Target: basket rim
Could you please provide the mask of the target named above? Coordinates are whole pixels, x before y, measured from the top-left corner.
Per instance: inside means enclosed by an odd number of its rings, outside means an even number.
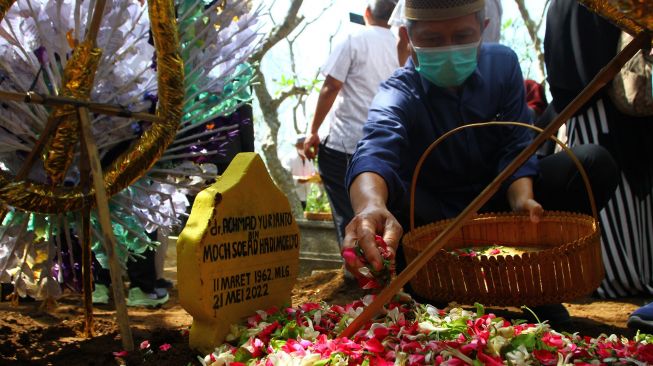
[[[507,255],[499,254],[488,257],[484,256],[470,257],[455,257],[459,260],[468,260],[480,262],[491,258],[524,257],[525,255],[534,256],[566,253],[578,246],[600,239],[600,227],[597,219],[590,215],[575,212],[559,211],[545,211],[540,221],[555,221],[563,219],[571,219],[593,226],[593,230],[590,234],[581,236],[572,241],[544,249],[519,255]],[[416,240],[433,229],[449,225],[454,219],[443,219],[435,222],[417,227],[404,235],[401,240],[402,244],[413,250],[421,251],[422,249],[418,248],[413,245]],[[500,221],[513,220],[518,217],[520,221],[526,221],[531,219],[528,213],[506,212],[500,212],[498,213],[488,213],[478,214],[463,224],[463,226],[488,220],[495,220]],[[443,247],[438,253],[447,252]]]

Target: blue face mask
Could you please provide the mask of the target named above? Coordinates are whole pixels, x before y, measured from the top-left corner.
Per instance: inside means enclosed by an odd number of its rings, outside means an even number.
[[[419,47],[413,46],[419,63],[416,69],[422,76],[434,84],[440,87],[453,87],[461,85],[474,71],[477,66],[477,57],[479,41],[474,43],[459,45],[440,47]]]

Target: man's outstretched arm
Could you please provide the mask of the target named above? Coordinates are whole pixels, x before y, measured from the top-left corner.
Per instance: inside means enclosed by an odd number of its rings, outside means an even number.
[[[385,181],[380,175],[370,172],[363,172],[355,178],[350,187],[350,198],[355,215],[347,227],[343,244],[343,248],[354,248],[357,242],[362,249],[368,262],[377,270],[381,270],[383,266],[382,258],[375,240],[375,235],[381,235],[391,251],[393,260],[403,231],[398,221],[389,211],[386,206],[388,195],[388,189]],[[355,262],[345,263],[349,271],[354,275],[358,275],[358,269],[364,265],[357,259]]]
[[[344,83],[328,75],[327,76],[319,93],[316,109],[308,130],[308,135],[304,143],[304,152],[306,157],[310,159],[314,159],[318,151],[320,140],[318,135],[318,131],[324,120],[331,108]]]

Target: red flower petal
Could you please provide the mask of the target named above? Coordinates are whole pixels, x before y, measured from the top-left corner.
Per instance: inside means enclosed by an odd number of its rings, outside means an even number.
[[[377,354],[378,354],[384,351],[386,349],[385,348],[381,342],[375,338],[373,338],[364,343],[363,341],[364,347],[367,351]]]
[[[534,349],[533,354],[543,365],[556,365],[557,363],[557,356],[553,353],[549,351],[545,350],[535,350]]]
[[[345,248],[342,252],[342,256],[345,262],[349,264],[351,264],[356,263],[357,257],[357,256],[353,248]]]
[[[317,310],[321,308],[320,304],[316,303],[305,303],[300,306],[301,310],[305,312],[309,312],[313,310]]]
[[[375,241],[378,247],[385,249],[389,246],[387,244],[384,240],[383,237],[379,235],[375,235]]]
[[[412,354],[410,355],[409,356],[409,365],[424,365],[425,360],[425,356],[420,354]]]
[[[390,330],[387,328],[382,326],[380,327],[376,327],[373,332],[375,338],[381,341],[387,337],[390,333]]]
[[[482,362],[484,364],[482,365],[495,366],[502,366],[504,365],[500,357],[493,357],[489,355],[484,354],[483,352],[479,352],[477,356],[478,360]]]

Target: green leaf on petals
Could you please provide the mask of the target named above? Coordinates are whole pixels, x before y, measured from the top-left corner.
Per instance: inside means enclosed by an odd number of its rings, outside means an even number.
[[[281,332],[281,337],[285,339],[294,339],[298,337],[299,335],[299,328],[295,320],[289,322],[284,326],[282,331]]]
[[[284,339],[271,339],[270,342],[271,347],[276,351],[278,350],[286,344],[288,342]]]
[[[532,334],[521,334],[515,337],[510,343],[510,345],[514,347],[515,349],[522,345],[529,351],[531,351],[535,348],[537,340],[536,335],[531,333]]]
[[[477,302],[475,302],[474,305],[476,309],[477,316],[480,317],[484,316],[485,314],[485,310],[483,305]]]
[[[252,355],[247,349],[243,348],[239,348],[235,354],[233,359],[237,362],[247,363],[251,358],[252,360]]]

